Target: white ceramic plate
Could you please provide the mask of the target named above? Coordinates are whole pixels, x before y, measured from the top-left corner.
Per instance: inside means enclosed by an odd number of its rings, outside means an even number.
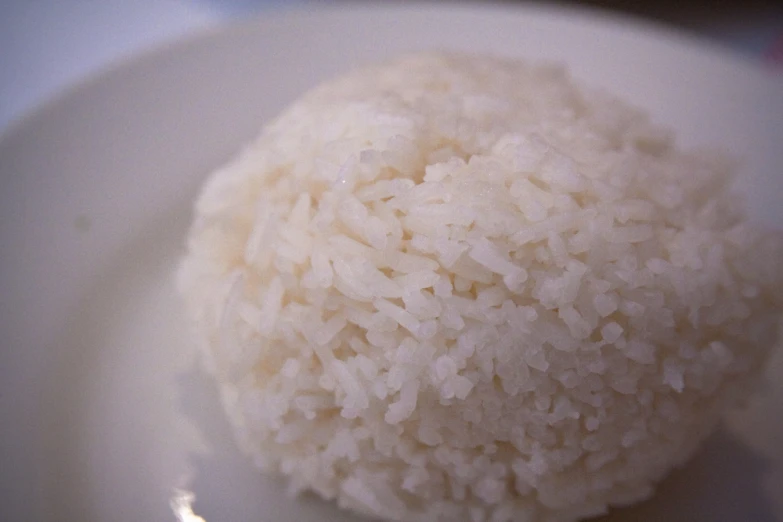
[[[171,276],[189,223],[189,204],[205,174],[228,158],[285,104],[325,77],[402,51],[434,47],[563,60],[582,81],[611,90],[648,109],[658,121],[674,126],[684,144],[719,144],[743,158],[755,215],[771,224],[783,225],[783,209],[776,203],[783,193],[783,83],[758,67],[681,36],[627,20],[553,8],[432,5],[364,8],[355,6],[277,15],[199,36],[114,68],[58,98],[6,132],[0,140],[0,495],[0,521],[174,521],[169,503],[176,487],[190,487],[198,496],[194,509],[208,521],[309,522],[349,519],[330,505],[311,498],[288,500],[277,482],[261,477],[236,451],[210,381],[194,369]],[[772,508],[758,483],[769,464],[723,432],[712,438],[693,463],[663,484],[655,501],[612,515],[618,520],[773,520]]]

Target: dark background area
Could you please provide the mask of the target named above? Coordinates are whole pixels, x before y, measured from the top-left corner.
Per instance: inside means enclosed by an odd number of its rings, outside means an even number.
[[[783,29],[783,1],[767,0],[726,1],[686,0],[584,0],[579,3],[631,14],[660,21],[675,26],[696,31],[718,30],[725,27],[736,27],[741,30],[744,24],[747,30],[751,30],[759,24],[773,26]]]
[[[783,37],[783,0],[730,0],[726,1],[692,0],[562,0],[558,2],[550,2],[546,0],[533,0],[533,3],[548,4],[555,3],[592,7],[649,20],[712,39],[726,46],[757,55],[766,51]],[[513,0],[499,0],[511,4],[520,2]]]
[[[576,6],[597,8],[612,13],[626,15],[664,25],[710,39],[724,47],[755,56],[769,54],[772,47],[783,48],[783,0],[729,0],[725,1],[693,0],[486,0],[490,3],[513,4],[530,4]],[[209,2],[232,3],[248,7],[275,0],[203,0]],[[347,0],[359,3],[384,3],[397,2],[414,3],[421,0]],[[422,0],[429,3],[476,3],[482,0]],[[309,0],[318,3],[331,3],[335,0]]]

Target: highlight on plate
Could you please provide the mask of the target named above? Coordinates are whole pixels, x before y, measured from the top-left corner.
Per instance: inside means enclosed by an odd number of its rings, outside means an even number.
[[[608,95],[576,85],[562,68],[472,54],[420,53],[347,74],[312,90],[271,123],[238,157],[210,177],[195,205],[195,217],[177,279],[207,367],[216,379],[240,445],[261,468],[287,476],[292,491],[311,490],[345,508],[391,521],[572,521],[650,497],[658,480],[689,458],[728,408],[747,397],[777,336],[783,305],[783,242],[778,234],[754,228],[732,190],[733,166],[719,155],[679,150],[669,132],[652,124],[644,113]]]

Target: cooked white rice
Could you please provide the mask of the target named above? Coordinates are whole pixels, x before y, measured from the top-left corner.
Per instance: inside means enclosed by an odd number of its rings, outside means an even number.
[[[668,132],[651,125],[644,114],[608,96],[576,87],[561,69],[477,56],[421,54],[347,75],[313,90],[279,117],[234,161],[210,177],[196,205],[196,218],[179,275],[180,287],[241,444],[261,467],[287,475],[293,490],[310,489],[353,510],[395,521],[567,521],[589,516],[650,496],[656,481],[689,456],[757,372],[769,347],[776,341],[781,310],[781,241],[748,225],[730,189],[731,170],[721,158],[677,150]]]

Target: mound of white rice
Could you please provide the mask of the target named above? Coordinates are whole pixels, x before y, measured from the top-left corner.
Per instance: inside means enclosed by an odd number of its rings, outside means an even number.
[[[781,313],[781,241],[749,226],[729,189],[731,171],[719,158],[675,149],[668,133],[651,125],[644,114],[608,96],[576,88],[561,69],[477,56],[422,54],[344,76],[309,93],[264,130],[240,157],[210,177],[196,205],[196,218],[179,275],[180,288],[242,446],[261,467],[287,475],[294,490],[311,489],[345,507],[393,521],[567,521],[647,498],[657,480],[688,457],[758,371],[769,347],[776,341]]]

